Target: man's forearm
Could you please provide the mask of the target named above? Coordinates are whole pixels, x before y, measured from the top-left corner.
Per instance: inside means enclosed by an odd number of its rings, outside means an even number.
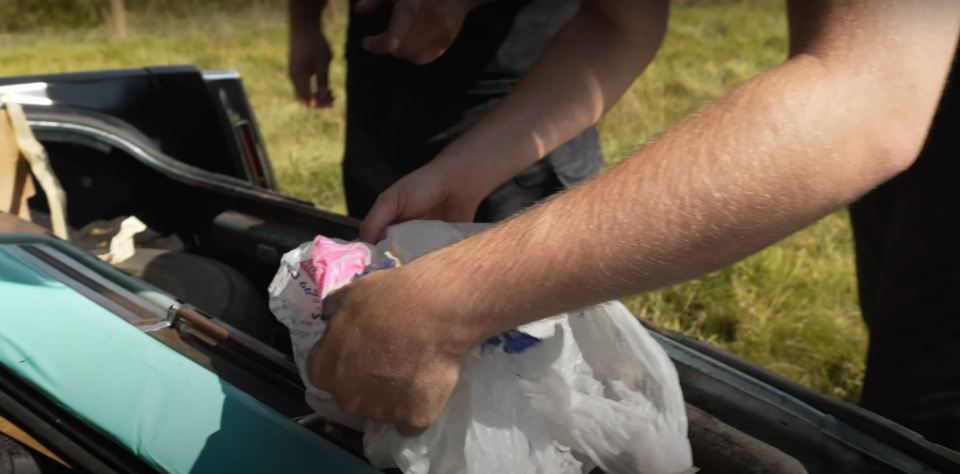
[[[467,182],[480,184],[485,194],[593,124],[615,103],[656,54],[666,29],[668,6],[664,0],[606,0],[585,2],[581,10],[557,35],[539,60],[517,87],[497,108],[441,153],[434,165],[448,167],[451,175],[458,173],[471,178]]]
[[[295,34],[299,31],[304,30],[319,30],[321,13],[327,2],[326,0],[289,0],[288,9],[288,16],[291,33]]]
[[[850,38],[818,39],[785,64],[750,81],[691,118],[607,173],[483,234],[427,256],[399,270],[420,281],[428,301],[449,312],[449,337],[470,344],[484,336],[556,313],[695,277],[751,254],[839,208],[906,168],[918,153],[936,105],[956,42],[960,14],[954,2],[835,2],[861,5],[859,11],[837,13],[841,24],[855,13],[860,30],[850,28]],[[867,25],[875,29],[867,38],[857,37]],[[429,282],[442,282],[442,289],[432,290]]]

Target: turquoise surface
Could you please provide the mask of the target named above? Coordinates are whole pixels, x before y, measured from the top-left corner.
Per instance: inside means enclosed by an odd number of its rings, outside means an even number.
[[[227,472],[231,473],[302,472],[318,473],[375,472],[370,466],[309,431],[210,372],[133,327],[75,291],[34,268],[7,249],[11,246],[0,245],[0,363],[76,416],[160,470],[177,473]]]

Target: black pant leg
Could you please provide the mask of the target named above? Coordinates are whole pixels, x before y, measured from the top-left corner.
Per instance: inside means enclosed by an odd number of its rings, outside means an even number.
[[[874,190],[850,208],[856,243],[861,308],[870,333],[866,373],[861,401],[863,406],[904,425],[945,446],[960,450],[960,344],[960,186],[956,183],[960,175],[960,94],[958,64],[956,57],[953,70],[922,152],[910,169]]]

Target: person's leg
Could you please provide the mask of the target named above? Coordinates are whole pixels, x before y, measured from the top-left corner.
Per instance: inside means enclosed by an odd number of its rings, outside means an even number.
[[[364,50],[362,46],[363,38],[385,28],[389,18],[386,10],[370,16],[360,16],[353,14],[351,9],[345,50],[347,74],[346,97],[339,100],[346,100],[346,127],[344,156],[342,166],[344,192],[349,216],[362,219],[372,206],[379,194],[402,176],[390,162],[395,159],[394,151],[404,155],[406,151],[397,141],[397,125],[394,118],[399,114],[393,111],[403,104],[395,104],[396,90],[391,82],[382,80],[389,75],[395,81],[406,81],[407,74],[402,65],[385,57],[373,55]]]
[[[860,306],[869,331],[867,366],[860,403],[864,407],[901,424],[944,446],[960,450],[960,370],[955,369],[953,361],[960,360],[960,262],[955,250],[924,237],[931,228],[907,217],[904,192],[896,181],[888,188],[881,188],[851,208],[857,253]],[[873,204],[890,204],[893,208],[888,214]]]
[[[389,20],[388,7],[375,16],[351,16],[347,45],[347,131],[343,175],[349,215],[362,219],[372,206],[378,195],[403,176],[422,166],[474,124],[510,91],[553,34],[576,9],[578,2],[570,0],[559,11],[554,3],[525,0],[517,2],[493,2],[471,13],[456,41],[440,59],[426,66],[419,66],[386,56],[372,55],[361,48],[362,38],[384,30]],[[480,206],[477,221],[497,221],[595,173],[603,165],[596,129],[590,129],[496,190]]]
[[[565,188],[548,162],[542,159],[493,191],[480,205],[475,218],[475,222],[498,222],[537,203],[547,197]]]
[[[347,124],[343,176],[349,215],[363,219],[379,195],[400,178],[429,162],[438,152],[472,125],[479,116],[473,112],[504,96],[506,90],[476,95],[470,93],[484,76],[484,69],[492,60],[510,29],[513,17],[525,2],[491,2],[476,10],[467,17],[459,36],[446,53],[433,63],[421,66],[390,56],[371,54],[362,48],[363,38],[386,31],[390,16],[390,5],[384,5],[373,15],[351,15],[346,49],[347,69]]]

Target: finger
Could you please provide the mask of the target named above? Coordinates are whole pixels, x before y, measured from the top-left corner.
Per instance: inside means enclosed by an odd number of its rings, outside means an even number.
[[[327,60],[318,60],[316,67],[316,91],[312,96],[313,101],[312,106],[317,107],[328,107],[332,106],[333,100],[333,96],[329,86],[329,56]]]
[[[417,390],[412,393],[420,393],[414,402],[410,404],[397,403],[394,417],[396,421],[394,424],[397,430],[401,435],[410,437],[419,435],[428,429],[437,421],[444,406],[451,393],[452,389],[442,390],[447,392],[439,397],[429,395],[439,387],[434,386],[426,390]]]
[[[363,40],[363,47],[374,54],[393,54],[400,46],[401,42],[406,38],[412,24],[413,24],[419,10],[419,4],[420,0],[397,0],[394,5],[391,13],[390,22],[387,31],[379,35],[368,37]]]
[[[399,47],[393,54],[398,57],[419,65],[423,65],[431,62],[439,56],[436,52],[436,47],[433,46],[434,41],[429,38],[423,37],[427,34],[416,29],[417,33],[413,33],[402,40]]]
[[[311,347],[307,357],[306,368],[309,382],[319,389],[335,395],[338,389],[337,372],[337,366],[340,356],[340,347],[343,338],[338,331],[340,323],[348,322],[349,318],[337,318],[331,317],[341,309],[345,291],[341,289],[332,292],[324,298],[321,310],[321,316],[324,321],[328,321],[318,341]]]
[[[423,65],[430,63],[440,57],[455,39],[448,34],[438,20],[434,18],[432,23],[424,14],[419,16],[417,23],[410,27],[410,34],[403,37],[397,50],[393,54],[416,64]]]
[[[340,311],[342,298],[345,293],[343,287],[330,293],[325,297],[323,298],[321,312],[321,318],[324,322],[330,320],[334,315]]]
[[[474,222],[481,200],[472,196],[460,196],[454,195],[448,197],[444,203],[442,219],[448,222]]]
[[[375,54],[392,54],[399,48],[400,44],[399,38],[391,36],[389,30],[378,35],[366,37],[362,42],[362,46],[369,52]]]
[[[394,188],[390,188],[380,194],[369,212],[360,225],[360,236],[361,240],[373,244],[380,240],[380,237],[387,226],[397,219],[400,212],[399,205],[399,197]]]
[[[334,97],[332,93],[329,89],[323,89],[315,92],[311,98],[311,106],[318,108],[328,108],[332,106],[334,101]]]
[[[309,73],[304,72],[291,69],[290,78],[293,86],[296,99],[301,102],[309,105],[311,96],[310,81],[311,78]]]
[[[423,52],[411,60],[415,63],[419,65],[425,65],[433,62],[442,56],[446,51],[444,48],[435,47]]]
[[[362,414],[363,403],[359,397],[344,395],[338,395],[334,397],[338,408],[342,413],[350,415],[358,414]]]
[[[354,7],[354,12],[358,14],[365,15],[374,13],[380,6],[383,3],[382,0],[360,0]]]
[[[396,414],[397,422],[395,426],[400,434],[406,436],[415,436],[421,434],[437,422],[456,386],[460,376],[460,365],[451,366],[441,363],[441,366],[427,367],[423,373],[430,375],[418,381],[414,380],[413,390],[408,393],[418,394],[407,400],[411,404],[397,404],[401,409]]]
[[[398,53],[394,54],[417,64],[423,65],[433,62],[446,53],[456,40],[462,27],[463,17],[466,12],[456,7],[455,2],[439,4],[435,2],[421,7],[417,12],[416,21],[409,29],[410,34],[402,38]]]
[[[392,416],[393,412],[387,408],[380,405],[375,405],[364,410],[363,415],[368,419],[374,422],[382,424],[389,424],[394,421]]]
[[[421,417],[415,417],[397,423],[395,426],[397,430],[402,436],[411,437],[417,436],[426,431],[435,420]]]
[[[308,375],[308,382],[318,389],[334,394],[335,386],[332,375],[335,362],[334,357],[336,352],[327,350],[327,346],[331,344],[327,335],[330,331],[325,331],[324,335],[318,340],[310,350],[306,362],[306,372]]]

